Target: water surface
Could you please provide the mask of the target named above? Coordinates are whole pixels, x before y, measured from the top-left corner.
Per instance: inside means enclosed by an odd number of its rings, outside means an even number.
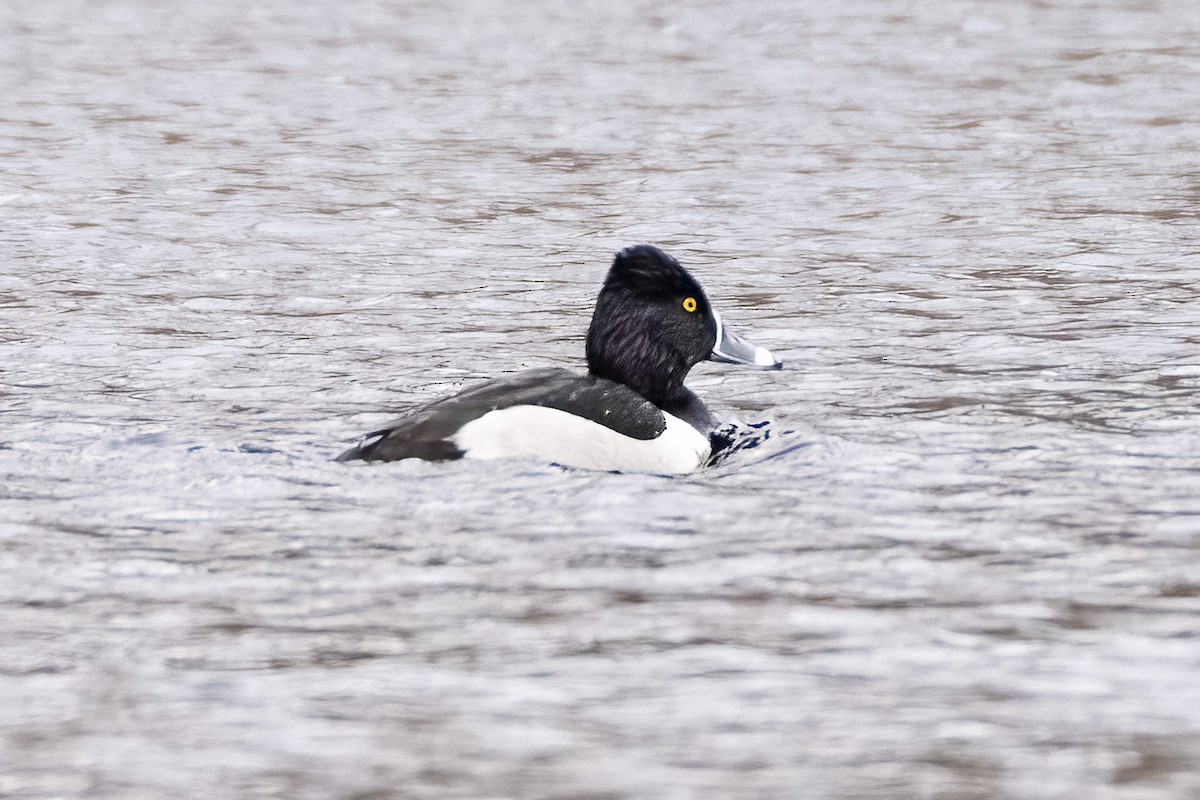
[[[1188,1],[758,3],[267,3],[15,2],[0,9],[0,443],[0,796],[19,798],[285,797],[290,798],[1185,798],[1200,795],[1200,435],[1197,420],[1200,7]],[[726,419],[770,423],[771,438],[707,471],[681,478],[592,473],[521,462],[347,466],[328,459],[399,409],[526,366],[579,366],[591,303],[615,249],[643,240],[669,249],[694,271],[728,320],[788,362],[771,374],[701,364],[689,383]]]

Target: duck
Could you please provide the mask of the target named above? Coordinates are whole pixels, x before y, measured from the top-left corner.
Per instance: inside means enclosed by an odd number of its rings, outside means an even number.
[[[655,246],[640,243],[617,252],[597,297],[585,344],[586,375],[558,367],[527,370],[477,385],[417,408],[367,436],[337,457],[337,461],[389,462],[412,458],[438,462],[466,458],[490,459],[516,457],[580,469],[672,475],[688,473],[706,465],[721,445],[716,418],[684,382],[692,367],[706,360],[765,370],[781,369],[782,363],[768,350],[732,333],[695,278],[674,258]]]

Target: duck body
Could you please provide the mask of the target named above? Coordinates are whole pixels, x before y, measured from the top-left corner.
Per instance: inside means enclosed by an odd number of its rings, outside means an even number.
[[[582,375],[560,368],[534,369],[489,382],[419,407],[365,438],[337,460],[391,461],[410,458],[440,461],[461,458],[525,457],[569,466],[601,470],[671,474],[689,472],[707,463],[714,447],[709,437],[717,423],[702,401],[682,384],[687,372],[701,360],[712,359],[773,370],[781,366],[770,353],[729,333],[693,278],[673,258],[654,247],[639,245],[618,252],[600,293],[587,338],[588,374]]]
[[[363,443],[341,455],[338,460],[390,461],[413,457],[429,460],[522,456],[565,465],[591,469],[660,473],[686,473],[706,462],[712,450],[707,433],[715,421],[697,397],[674,408],[675,414],[657,407],[625,385],[590,375],[580,375],[560,367],[525,371],[501,380],[491,381],[421,407],[364,438]]]

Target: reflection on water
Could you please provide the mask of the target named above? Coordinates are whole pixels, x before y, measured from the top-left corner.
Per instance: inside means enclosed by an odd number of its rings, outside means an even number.
[[[1179,798],[1200,795],[1200,499],[1197,337],[1198,120],[1191,97],[1200,63],[1200,7],[1186,2],[875,4],[503,4],[207,4],[184,8],[119,0],[8,5],[0,15],[0,198],[6,259],[0,274],[0,610],[0,795],[19,797],[791,797],[898,797]],[[596,474],[525,463],[419,464],[351,470],[328,459],[392,412],[487,377],[532,366],[579,366],[590,307],[613,250],[643,240],[674,251],[737,323],[788,363],[769,375],[701,365],[689,383],[744,434],[722,463],[689,478]]]

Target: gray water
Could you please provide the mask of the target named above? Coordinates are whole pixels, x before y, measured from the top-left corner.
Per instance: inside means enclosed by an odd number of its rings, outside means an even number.
[[[1200,227],[1200,5],[1190,0],[814,2],[205,2],[7,0],[0,20],[0,798],[32,798],[1136,798],[1200,798]],[[615,249],[644,240],[667,248],[695,272],[728,321],[787,362],[773,374],[702,364],[689,382],[725,420],[770,424],[766,441],[692,477],[600,474],[524,462],[340,465],[330,457],[401,409],[527,366],[579,366],[591,303]]]

